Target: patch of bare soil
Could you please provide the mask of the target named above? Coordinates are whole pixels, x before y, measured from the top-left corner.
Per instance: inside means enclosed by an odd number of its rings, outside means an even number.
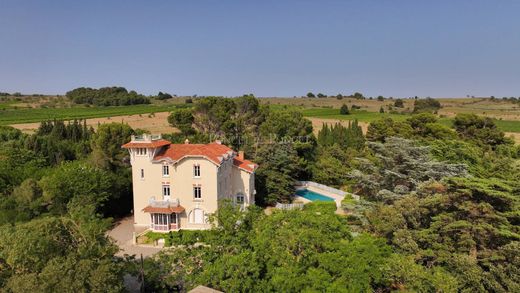
[[[168,124],[167,119],[169,112],[161,112],[153,114],[142,114],[97,118],[87,119],[87,125],[91,126],[95,129],[101,124],[114,122],[127,124],[134,129],[142,129],[147,130],[154,134],[179,132],[177,128],[172,127]],[[32,133],[39,127],[40,123],[33,123],[13,124],[12,126],[27,133]]]
[[[520,133],[506,132],[505,131],[505,135],[508,137],[513,137],[513,140],[514,138],[516,144],[520,144]]]

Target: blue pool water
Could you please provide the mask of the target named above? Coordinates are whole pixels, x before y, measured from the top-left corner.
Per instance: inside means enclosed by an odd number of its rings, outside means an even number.
[[[334,201],[334,199],[330,197],[305,189],[300,189],[296,191],[296,195],[300,196],[312,201]]]

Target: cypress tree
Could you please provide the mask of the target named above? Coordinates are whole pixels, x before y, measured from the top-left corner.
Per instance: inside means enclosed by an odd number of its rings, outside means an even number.
[[[346,115],[350,114],[348,107],[346,104],[343,104],[340,109],[340,114],[342,115]]]

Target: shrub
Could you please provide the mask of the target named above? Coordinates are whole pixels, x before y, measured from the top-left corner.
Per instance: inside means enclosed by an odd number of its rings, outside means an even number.
[[[357,92],[353,94],[353,98],[358,99],[365,99],[365,98],[362,93]]]
[[[346,115],[350,114],[348,107],[346,104],[343,104],[340,109],[340,114],[342,115]]]
[[[439,101],[429,97],[425,99],[416,99],[414,103],[414,108],[413,112],[417,113],[420,112],[434,112],[438,111],[441,107],[441,105]]]
[[[180,245],[193,245],[196,243],[203,243],[210,242],[214,237],[216,230],[179,230],[181,231],[170,232],[167,234],[163,234],[165,239],[165,246]]]
[[[404,103],[402,99],[396,99],[394,103],[394,107],[400,108],[404,108]]]
[[[317,201],[304,205],[304,211],[317,213],[326,214],[334,213],[337,209],[336,204],[335,202]]]
[[[171,94],[167,93],[159,92],[156,98],[158,100],[164,100],[173,98],[173,96]]]

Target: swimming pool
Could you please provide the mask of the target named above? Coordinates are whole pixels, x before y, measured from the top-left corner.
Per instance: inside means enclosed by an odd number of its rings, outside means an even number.
[[[312,201],[334,201],[334,199],[330,197],[305,189],[298,189],[300,190],[296,190],[296,195],[297,195]]]

